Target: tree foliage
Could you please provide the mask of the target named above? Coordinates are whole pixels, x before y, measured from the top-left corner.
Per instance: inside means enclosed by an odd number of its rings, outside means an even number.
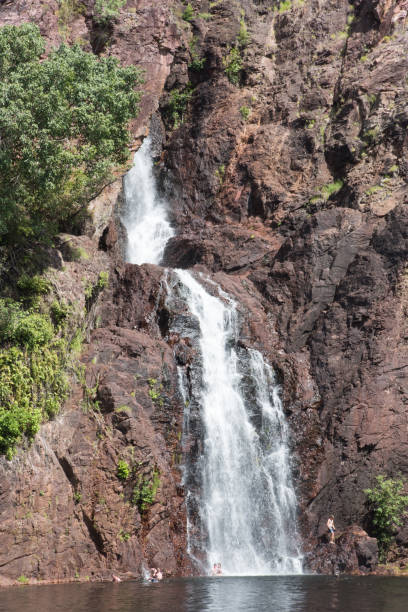
[[[408,496],[402,494],[404,487],[404,483],[402,479],[388,479],[382,475],[376,476],[376,485],[371,489],[364,490],[371,513],[371,520],[374,534],[378,540],[380,551],[380,556],[383,560],[392,541],[395,527],[402,525],[402,517],[406,510],[408,505]]]
[[[77,46],[71,47],[62,45],[45,59],[41,59],[45,45],[36,25],[24,24],[20,26],[5,26],[0,29],[0,201],[0,239],[12,243],[26,237],[45,237],[57,230],[60,223],[78,212],[110,180],[112,170],[126,163],[129,155],[128,146],[129,140],[128,121],[137,115],[140,93],[133,89],[142,82],[140,71],[135,67],[120,67],[116,58],[109,57],[100,59]]]

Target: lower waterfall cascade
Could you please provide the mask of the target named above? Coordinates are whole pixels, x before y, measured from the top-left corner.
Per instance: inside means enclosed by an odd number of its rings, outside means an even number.
[[[168,271],[166,283],[169,296],[175,292],[198,324],[201,367],[201,379],[194,389],[188,388],[185,371],[179,367],[179,383],[185,406],[183,439],[188,435],[190,393],[194,395],[199,408],[203,431],[202,450],[193,471],[199,474],[200,492],[188,489],[190,466],[187,461],[183,468],[187,510],[188,551],[203,572],[208,572],[214,563],[221,563],[224,575],[302,574],[302,557],[299,549],[296,526],[296,499],[291,476],[287,426],[273,370],[265,361],[261,353],[255,349],[238,347],[239,335],[239,318],[234,300],[211,281],[217,296],[213,295],[187,270]],[[128,238],[127,261],[138,264],[149,263],[159,264],[167,242],[175,233],[167,219],[166,202],[159,197],[153,173],[150,138],[147,138],[135,156],[135,162],[124,181],[127,210],[122,219]],[[194,495],[194,506],[199,509],[197,518],[190,510]]]
[[[221,563],[224,575],[299,574],[302,570],[302,558],[299,550],[296,526],[296,498],[291,477],[287,426],[273,370],[265,361],[261,353],[253,348],[236,350],[239,339],[239,324],[235,302],[217,286],[219,297],[212,295],[187,270],[175,270],[176,284],[173,289],[186,302],[189,312],[199,321],[202,376],[200,388],[192,391],[200,407],[204,430],[203,450],[199,459],[199,471],[201,475],[201,489],[194,505],[199,508],[199,522],[204,538],[205,560],[203,569],[208,572],[214,563]],[[183,399],[187,405],[191,400],[183,375],[179,370]],[[189,542],[190,552],[201,548],[201,542]],[[189,433],[189,410],[185,416],[185,435]],[[185,484],[189,481],[189,466],[185,465]],[[194,519],[188,516],[190,525]]]

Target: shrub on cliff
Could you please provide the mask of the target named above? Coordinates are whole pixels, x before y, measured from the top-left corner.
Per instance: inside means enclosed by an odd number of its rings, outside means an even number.
[[[239,85],[240,75],[243,65],[242,59],[241,52],[238,46],[235,46],[230,49],[228,54],[223,58],[223,62],[224,70],[230,82],[235,85]]]
[[[370,519],[372,526],[373,533],[377,537],[378,541],[381,560],[386,560],[386,554],[392,542],[396,526],[402,525],[402,517],[406,511],[408,504],[408,496],[402,494],[404,487],[404,483],[402,479],[388,479],[384,476],[380,475],[376,477],[376,485],[371,489],[363,490],[367,497],[368,504],[370,511]]]
[[[140,93],[133,89],[141,83],[140,71],[134,67],[120,67],[115,57],[100,58],[85,52],[78,46],[70,47],[62,45],[45,59],[40,58],[44,52],[44,42],[37,27],[31,23],[18,26],[3,26],[0,30],[0,199],[2,203],[0,213],[0,239],[9,244],[19,243],[23,237],[47,238],[58,229],[61,223],[77,214],[111,179],[113,169],[126,163],[129,156],[128,146],[129,134],[127,127],[129,120],[137,115]]]
[[[95,0],[94,19],[99,22],[104,24],[109,23],[113,19],[114,19],[118,16],[120,8],[126,3],[126,0]]]
[[[182,19],[188,22],[190,22],[193,20],[194,16],[194,11],[192,6],[189,2],[182,14]]]
[[[0,453],[5,454],[10,460],[17,446],[24,434],[30,440],[35,436],[43,419],[51,417],[57,413],[62,402],[66,399],[68,391],[68,384],[65,372],[66,346],[64,342],[54,338],[45,343],[43,337],[41,346],[32,346],[25,349],[14,347],[0,349]]]
[[[67,367],[72,343],[52,325],[48,314],[24,309],[21,304],[10,299],[0,299],[0,454],[6,454],[9,459],[13,456],[16,446],[24,436],[30,440],[36,435],[42,421],[57,414],[61,405],[68,395]]]
[[[130,470],[129,465],[125,460],[120,459],[118,462],[117,467],[117,475],[119,479],[123,480],[127,480],[130,474]]]

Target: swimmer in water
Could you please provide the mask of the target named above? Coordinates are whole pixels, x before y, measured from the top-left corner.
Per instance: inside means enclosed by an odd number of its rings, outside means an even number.
[[[221,563],[218,563],[217,566],[217,575],[222,575]]]

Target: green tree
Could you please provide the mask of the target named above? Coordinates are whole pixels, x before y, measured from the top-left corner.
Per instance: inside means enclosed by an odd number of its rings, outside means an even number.
[[[376,476],[376,485],[371,489],[363,490],[367,497],[368,504],[370,511],[370,518],[374,535],[378,538],[381,559],[385,561],[387,551],[393,540],[394,531],[396,526],[402,525],[402,517],[407,508],[408,502],[408,496],[402,494],[404,487],[404,483],[402,479],[388,479],[382,475]]]
[[[112,178],[112,171],[126,163],[129,156],[128,146],[129,142],[128,121],[137,115],[140,95],[134,88],[142,82],[140,71],[135,67],[120,67],[117,60],[111,57],[100,59],[77,46],[71,47],[63,45],[41,61],[44,45],[37,26],[31,24],[0,27],[0,155],[0,239],[9,244],[20,241],[22,237],[46,238],[56,231],[62,222],[79,212]]]

